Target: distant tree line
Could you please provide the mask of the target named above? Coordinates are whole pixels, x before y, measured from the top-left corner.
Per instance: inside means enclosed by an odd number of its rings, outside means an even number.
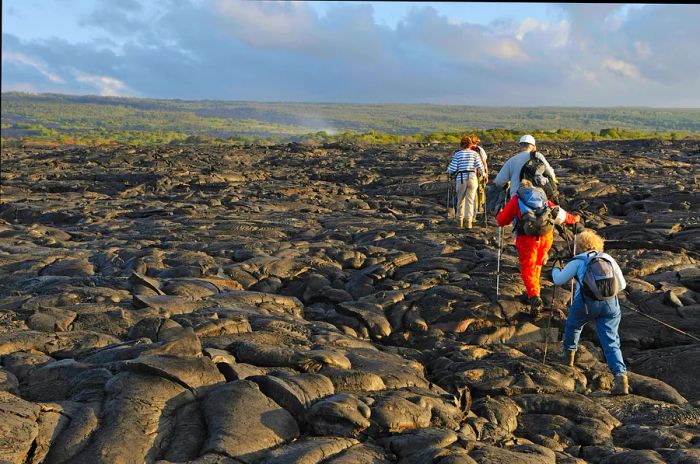
[[[483,143],[514,142],[520,138],[522,131],[506,129],[466,130],[455,132],[442,132],[399,135],[373,131],[363,133],[348,131],[338,134],[330,135],[323,131],[292,137],[266,136],[234,136],[222,138],[205,135],[193,135],[171,131],[107,131],[98,133],[90,131],[78,131],[67,133],[33,124],[27,124],[20,127],[13,126],[9,129],[22,129],[12,137],[2,137],[2,145],[52,144],[57,145],[73,144],[82,145],[101,145],[117,143],[131,145],[160,145],[164,144],[177,145],[212,144],[225,145],[272,144],[283,142],[295,142],[316,145],[338,142],[366,145],[428,143],[445,143],[458,144],[462,136],[467,133],[479,135]],[[700,139],[700,134],[645,132],[610,128],[590,132],[561,129],[554,131],[530,131],[538,141],[588,141],[611,140],[652,139],[673,140],[687,138]]]
[[[449,105],[383,105],[190,101],[44,94],[38,95],[13,92],[2,94],[1,127],[2,144],[32,142],[90,144],[121,143],[134,145],[180,143],[224,143],[228,144],[297,142],[322,143],[337,141],[378,144],[395,143],[457,143],[464,132],[477,133],[485,143],[515,141],[524,132],[532,133],[538,140],[601,140],[655,138],[671,139],[700,136],[700,109],[600,108],[492,108]]]

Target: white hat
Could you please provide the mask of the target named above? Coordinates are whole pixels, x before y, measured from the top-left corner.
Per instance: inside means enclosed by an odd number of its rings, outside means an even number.
[[[535,138],[531,135],[528,134],[521,137],[519,143],[526,143],[530,144],[534,146],[536,145]]]

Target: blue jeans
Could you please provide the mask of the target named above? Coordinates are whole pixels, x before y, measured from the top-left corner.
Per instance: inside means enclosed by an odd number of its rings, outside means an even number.
[[[625,374],[626,370],[620,348],[620,340],[618,329],[621,318],[621,310],[617,296],[606,301],[587,300],[588,305],[584,305],[583,296],[579,291],[569,311],[563,338],[564,349],[576,352],[583,326],[588,322],[594,320],[596,324],[597,333],[609,367],[614,375]]]

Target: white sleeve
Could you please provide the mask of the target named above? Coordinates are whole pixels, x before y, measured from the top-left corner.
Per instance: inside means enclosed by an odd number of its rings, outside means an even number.
[[[558,212],[556,217],[553,223],[558,225],[564,223],[566,219],[567,215],[567,213],[563,208],[559,207],[558,208]]]
[[[511,177],[511,158],[504,164],[498,173],[494,181],[495,185],[501,187],[505,186]]]
[[[540,154],[542,160],[545,166],[545,172],[552,180],[556,180],[556,176],[551,166],[544,156],[540,153],[538,151],[538,154]]]

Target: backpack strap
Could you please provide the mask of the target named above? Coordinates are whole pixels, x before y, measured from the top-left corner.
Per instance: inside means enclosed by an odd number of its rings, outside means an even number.
[[[593,259],[598,256],[598,252],[594,251],[596,250],[591,250],[584,256],[577,256],[573,257],[573,260],[579,260],[584,262],[584,275],[586,270],[586,269],[592,260]],[[582,283],[577,273],[574,278],[579,284],[580,285],[582,285]]]

